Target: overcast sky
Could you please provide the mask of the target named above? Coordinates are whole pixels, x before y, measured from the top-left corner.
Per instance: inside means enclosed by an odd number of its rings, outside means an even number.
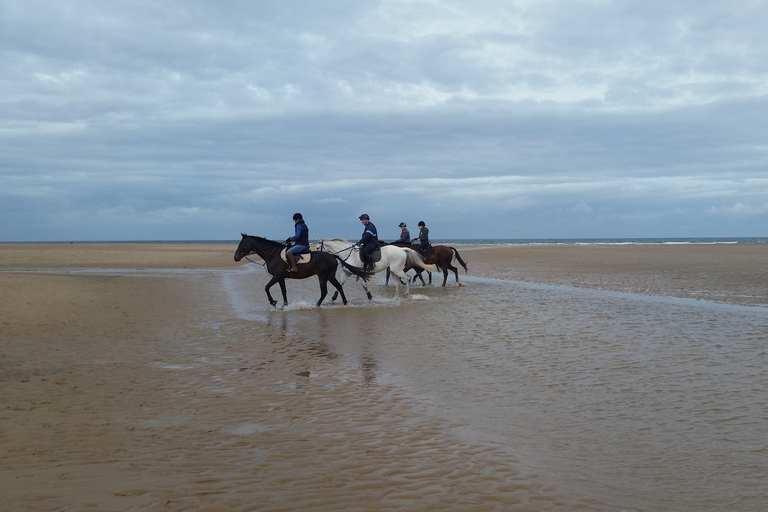
[[[231,1],[0,0],[0,241],[189,240],[233,240],[245,232],[282,240],[293,233],[292,213],[303,212],[312,237],[360,237],[359,214],[368,213],[385,241],[398,237],[398,222],[407,221],[415,237],[417,221],[425,220],[434,239],[493,238],[768,236],[768,3],[763,0],[633,0]]]

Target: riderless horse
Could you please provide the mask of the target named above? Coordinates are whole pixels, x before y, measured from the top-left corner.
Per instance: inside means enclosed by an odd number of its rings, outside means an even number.
[[[410,280],[403,270],[407,267],[412,268],[418,268],[429,271],[435,271],[437,267],[425,263],[414,249],[391,246],[380,247],[380,259],[375,262],[372,272],[377,273],[387,269],[398,277],[402,279],[406,286],[406,297],[410,298]],[[345,239],[318,239],[317,244],[318,249],[340,257],[347,263],[356,267],[363,268],[363,262],[360,256],[360,246],[352,243]],[[344,266],[344,273],[339,281],[343,284],[352,273]],[[370,301],[372,295],[363,281],[362,285]],[[400,279],[396,283],[395,299],[399,296]],[[337,299],[335,293],[331,300]]]
[[[458,250],[454,247],[443,245],[436,245],[429,247],[433,250],[425,260],[426,264],[433,264],[444,273],[444,279],[442,286],[445,288],[449,270],[453,271],[455,275],[457,285],[463,286],[458,274],[458,268],[452,265],[454,257],[464,269],[467,273],[467,266],[459,254]],[[426,284],[421,274],[422,268],[415,268],[416,274],[413,278],[414,283],[417,278],[422,280],[422,285]],[[409,247],[409,245],[401,242],[395,242],[388,245],[393,245],[401,247]],[[430,271],[429,276],[429,284],[432,284],[432,276]],[[406,273],[410,268],[405,269]]]
[[[270,303],[274,308],[277,304],[270,293],[270,289],[275,283],[279,284],[283,299],[283,306],[288,306],[285,279],[304,279],[317,274],[320,285],[321,295],[315,306],[320,306],[327,294],[327,284],[328,280],[336,289],[334,300],[340,292],[344,305],[348,303],[341,284],[335,276],[340,261],[345,271],[356,276],[366,282],[373,274],[348,264],[338,256],[319,251],[312,251],[308,254],[301,254],[297,261],[298,271],[288,273],[288,264],[284,254],[288,245],[261,237],[249,235],[242,233],[242,239],[233,257],[236,262],[254,253],[261,257],[267,271],[272,277],[264,289]]]

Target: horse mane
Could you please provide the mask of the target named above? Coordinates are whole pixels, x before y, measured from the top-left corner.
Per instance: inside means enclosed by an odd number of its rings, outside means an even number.
[[[253,238],[262,243],[273,246],[284,245],[282,242],[278,242],[273,240],[267,239],[263,237],[251,235],[247,235],[246,233],[241,233],[242,237],[248,237]]]
[[[337,242],[341,243],[352,244],[351,242],[346,239],[340,238],[334,238],[330,239],[323,239],[324,241],[329,242]]]

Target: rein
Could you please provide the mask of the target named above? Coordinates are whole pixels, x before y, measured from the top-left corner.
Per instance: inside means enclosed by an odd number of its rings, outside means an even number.
[[[267,265],[266,264],[266,261],[263,260],[262,262],[257,262],[253,260],[251,260],[247,255],[243,257],[251,263],[259,264],[263,266]]]
[[[346,262],[351,256],[355,249],[355,244],[351,244],[348,248],[342,249],[334,252],[325,250],[325,241],[321,241],[320,245],[320,249],[330,254],[337,255],[344,252],[348,251],[348,254],[344,257],[339,256],[342,260]]]
[[[251,260],[248,256],[257,252],[254,251],[247,255],[242,256],[250,262],[253,263],[262,265],[266,269],[267,259],[271,258],[276,250],[282,248],[282,245],[276,245],[272,247],[270,252],[266,258],[262,258],[262,262],[258,262]]]

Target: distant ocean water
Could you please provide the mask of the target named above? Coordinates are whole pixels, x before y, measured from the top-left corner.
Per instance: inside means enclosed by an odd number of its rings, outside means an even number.
[[[540,239],[530,238],[492,239],[488,238],[468,239],[432,239],[433,245],[439,244],[498,245],[514,246],[519,245],[630,245],[653,244],[745,244],[768,243],[768,237],[692,237],[688,238],[544,238]],[[239,238],[229,240],[139,240],[117,241],[106,240],[102,241],[65,241],[33,242],[8,242],[12,243],[99,244],[107,243],[122,244],[229,244],[239,244]],[[391,241],[385,237],[382,237],[382,241]]]
[[[739,244],[768,243],[768,237],[735,237],[731,238],[577,238],[569,239],[565,238],[541,239],[452,239],[436,240],[432,243],[441,244],[465,244],[488,245],[606,245],[661,244]]]

